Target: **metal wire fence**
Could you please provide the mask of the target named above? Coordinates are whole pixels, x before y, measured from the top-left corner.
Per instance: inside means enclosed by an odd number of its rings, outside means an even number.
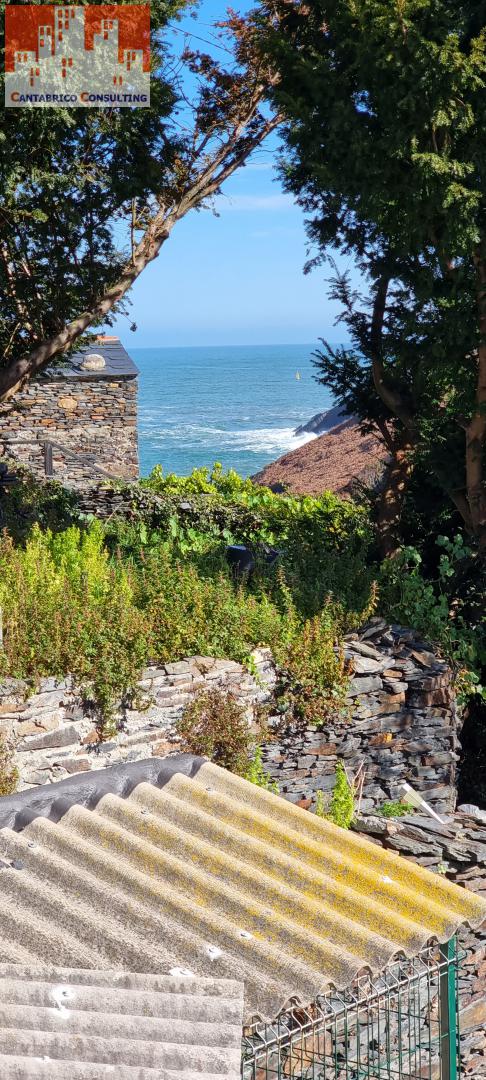
[[[412,959],[400,959],[390,964],[377,979],[365,974],[346,992],[328,991],[306,1009],[295,1003],[270,1024],[256,1022],[245,1034],[243,1042],[242,1080],[394,1080],[455,1080],[459,1076],[458,1065],[459,1028],[458,1013],[458,959],[454,941],[445,946],[427,949]]]

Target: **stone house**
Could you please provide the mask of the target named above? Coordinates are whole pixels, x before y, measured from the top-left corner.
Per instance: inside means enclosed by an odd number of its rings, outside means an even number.
[[[70,486],[81,487],[105,473],[116,478],[133,479],[138,477],[137,405],[137,368],[118,337],[102,336],[92,345],[82,348],[64,362],[54,365],[31,382],[11,400],[0,405],[0,453],[24,464],[38,477],[50,476]]]

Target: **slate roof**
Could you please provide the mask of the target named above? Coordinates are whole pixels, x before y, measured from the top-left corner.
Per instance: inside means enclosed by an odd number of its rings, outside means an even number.
[[[235,981],[45,968],[0,965],[0,1075],[3,1080],[152,1080],[240,1080],[243,997],[243,985]]]
[[[244,982],[246,1014],[273,1018],[292,996],[307,1004],[328,986],[346,987],[366,967],[376,974],[397,954],[415,955],[429,940],[447,941],[462,923],[478,926],[486,916],[485,901],[355,834],[345,831],[197,757],[179,755],[90,773],[0,801],[0,822],[9,823],[0,833],[0,960],[22,964],[45,963],[75,967],[163,973],[181,967],[200,977],[235,978]]]
[[[45,375],[50,378],[63,379],[76,379],[103,380],[123,377],[134,378],[138,375],[138,369],[118,338],[113,338],[103,341],[96,341],[73,354],[66,360],[64,364],[54,365],[46,370]],[[106,366],[102,369],[95,371],[82,369],[81,364],[88,353],[100,354],[105,358]]]

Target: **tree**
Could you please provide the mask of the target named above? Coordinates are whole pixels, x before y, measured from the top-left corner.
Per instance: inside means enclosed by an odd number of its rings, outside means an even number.
[[[486,554],[486,141],[486,6],[449,0],[315,0],[311,5],[294,0],[264,0],[253,18],[262,51],[278,72],[271,97],[286,114],[284,175],[287,188],[295,193],[308,216],[308,235],[323,259],[336,252],[351,254],[369,282],[367,307],[341,282],[338,286],[355,349],[321,354],[322,372],[347,373],[365,410],[362,414],[379,427],[392,455],[384,528],[391,546],[405,480],[417,456],[429,463],[461,514],[464,524]],[[343,396],[350,396],[341,378]]]
[[[225,63],[186,47],[178,58],[169,50],[167,24],[184,5],[182,0],[156,0],[151,6],[152,48],[154,59],[150,109],[5,109],[0,124],[0,172],[3,194],[0,206],[0,402],[12,396],[17,389],[96,326],[109,323],[122,307],[132,285],[150,262],[157,257],[178,221],[193,209],[202,208],[279,122],[262,103],[270,78],[267,64],[256,52],[244,21],[232,15],[220,29],[219,51],[225,56]]]

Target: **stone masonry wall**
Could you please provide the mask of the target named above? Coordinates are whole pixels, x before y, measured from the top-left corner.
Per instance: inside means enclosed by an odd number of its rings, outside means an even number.
[[[128,378],[80,378],[40,377],[32,382],[10,402],[0,405],[0,455],[10,456],[27,466],[37,477],[44,478],[43,441],[49,438],[70,450],[88,457],[89,461],[98,464],[115,477],[129,479],[138,477],[137,406],[137,380]],[[53,455],[54,479],[72,486],[83,486],[94,477],[89,465],[63,456],[57,449]],[[22,440],[39,440],[39,446],[22,445]]]
[[[174,724],[194,691],[201,686],[218,686],[233,693],[247,709],[250,721],[256,701],[268,699],[274,673],[268,649],[253,654],[259,683],[240,665],[231,661],[196,657],[159,667],[147,667],[139,684],[141,701],[136,708],[121,710],[118,715],[118,732],[112,740],[99,743],[94,720],[90,710],[82,701],[70,678],[61,681],[47,678],[40,680],[37,692],[29,694],[28,686],[20,680],[6,679],[0,686],[0,731],[15,748],[15,763],[19,772],[19,790],[60,780],[71,774],[101,768],[123,761],[139,760],[153,755],[164,756],[179,749]]]
[[[402,797],[401,785],[407,780],[440,814],[455,809],[459,719],[451,684],[452,672],[414,632],[398,626],[389,626],[377,617],[359,632],[346,637],[345,654],[354,669],[348,696],[349,715],[328,720],[320,727],[286,726],[278,716],[271,720],[276,738],[262,749],[264,766],[278,782],[281,794],[307,808],[314,804],[317,789],[329,794],[333,786],[336,761],[341,759],[352,775],[363,764],[365,777],[361,809],[365,813],[386,801]]]
[[[342,760],[352,774],[362,763],[366,772],[361,810],[366,814],[387,800],[401,797],[401,784],[407,780],[440,814],[454,809],[456,796],[455,783],[458,752],[458,719],[451,687],[451,674],[445,663],[426,650],[415,635],[398,627],[391,629],[378,619],[346,641],[346,654],[355,667],[348,698],[349,714],[326,722],[320,729],[287,727],[272,709],[276,675],[269,650],[254,651],[255,677],[236,662],[197,657],[146,670],[141,681],[142,706],[118,711],[118,733],[108,742],[99,743],[92,714],[82,702],[70,680],[43,679],[33,695],[21,681],[7,680],[0,686],[0,729],[15,746],[21,788],[61,779],[69,774],[148,756],[166,754],[178,749],[175,723],[194,690],[201,685],[217,685],[233,693],[248,709],[249,720],[256,702],[268,704],[272,738],[262,746],[263,763],[285,797],[308,808],[314,804],[318,789],[330,795],[334,782],[336,760]]]

